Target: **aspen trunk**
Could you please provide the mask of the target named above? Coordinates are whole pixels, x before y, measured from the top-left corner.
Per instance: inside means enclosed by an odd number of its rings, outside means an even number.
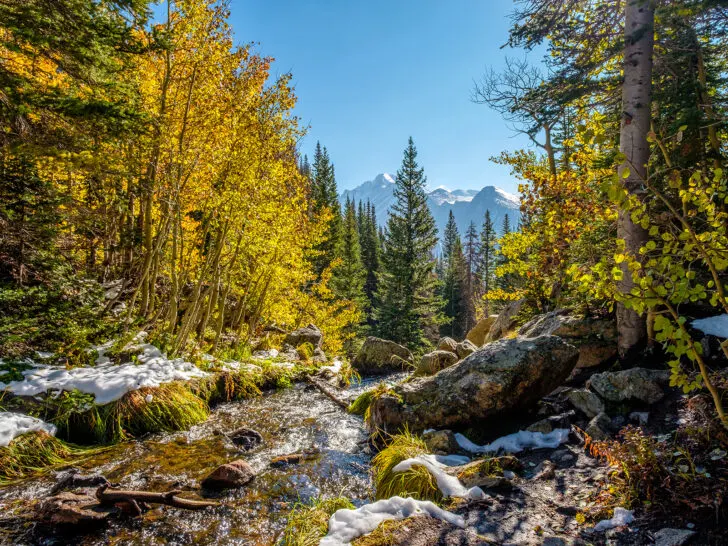
[[[620,150],[627,158],[619,169],[620,177],[629,193],[640,196],[643,192],[643,182],[647,176],[647,168],[650,152],[647,136],[650,128],[652,60],[654,40],[654,8],[650,0],[628,0],[625,5],[624,81],[622,91],[622,117],[620,139]],[[643,317],[620,303],[617,308],[618,342],[620,358],[627,359],[643,348],[646,337],[646,323]],[[628,212],[619,211],[617,236],[626,242],[626,252],[635,258],[639,258],[639,249],[647,241],[647,232],[641,227],[633,223]],[[621,293],[629,294],[634,284],[627,264],[623,262],[622,267],[623,278],[620,283]],[[625,169],[629,169],[629,176],[622,178]]]

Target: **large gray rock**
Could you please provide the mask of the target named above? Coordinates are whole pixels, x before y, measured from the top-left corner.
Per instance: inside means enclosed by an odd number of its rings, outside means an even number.
[[[597,392],[602,399],[612,402],[638,401],[650,404],[656,403],[663,398],[665,393],[663,389],[669,382],[670,372],[666,370],[653,370],[642,368],[634,368],[617,372],[606,372],[592,375],[589,381],[591,388]]]
[[[514,411],[532,406],[541,398],[559,386],[571,373],[578,358],[578,351],[560,338],[553,336],[544,336],[539,338],[502,340],[483,347],[465,359],[433,376],[415,379],[394,387],[393,391],[374,400],[371,407],[371,425],[392,432],[408,427],[411,432],[418,432],[430,428],[461,428],[497,418]]]
[[[524,337],[537,337],[543,335],[555,335],[561,337],[579,349],[579,360],[576,368],[582,368],[596,366],[617,357],[617,333],[615,320],[609,319],[584,318],[570,315],[564,310],[558,310],[552,312],[536,316],[519,329],[518,334]]]
[[[395,371],[402,371],[411,368],[413,363],[413,355],[407,348],[392,341],[382,339],[375,337],[367,337],[360,350],[352,362],[352,366],[361,374],[368,375],[386,374]]]
[[[685,529],[664,528],[654,533],[655,546],[682,546],[689,543],[692,538],[697,532]]]
[[[284,345],[289,345],[295,348],[304,343],[310,343],[314,349],[321,347],[323,335],[320,329],[313,324],[309,324],[308,326],[295,330],[287,335],[284,341]]]
[[[516,317],[520,312],[525,304],[525,300],[518,300],[509,303],[499,314],[491,326],[483,342],[488,343],[500,339],[515,328],[516,324]]]
[[[477,347],[481,346],[485,343],[485,339],[492,325],[498,317],[498,315],[490,315],[479,320],[476,324],[466,335],[466,339],[472,343]]]
[[[458,361],[458,357],[455,353],[444,350],[436,350],[422,356],[420,361],[413,375],[418,376],[432,375],[443,369],[450,367]]]
[[[251,481],[255,475],[253,468],[245,461],[241,460],[237,460],[220,466],[204,479],[202,483],[203,488],[217,489],[236,488],[241,487]]]
[[[595,394],[587,390],[574,390],[567,393],[567,397],[568,399],[574,407],[584,413],[590,419],[605,411],[605,406],[601,399]]]

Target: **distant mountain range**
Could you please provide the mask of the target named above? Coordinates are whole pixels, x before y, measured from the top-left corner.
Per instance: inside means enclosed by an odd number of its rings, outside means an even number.
[[[480,231],[486,210],[489,210],[496,229],[500,233],[505,215],[508,214],[512,228],[516,227],[520,218],[520,205],[518,197],[494,186],[486,186],[480,190],[450,190],[442,186],[428,193],[428,203],[438,228],[438,233],[441,237],[452,209],[461,237],[465,234],[471,221],[475,222],[476,228]],[[354,189],[342,192],[339,198],[343,205],[348,198],[356,203],[369,201],[375,206],[378,224],[382,226],[386,224],[388,214],[395,201],[394,193],[395,176],[383,172],[370,181],[365,182]]]

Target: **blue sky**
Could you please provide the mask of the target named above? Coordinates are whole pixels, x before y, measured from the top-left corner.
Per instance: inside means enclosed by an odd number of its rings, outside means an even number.
[[[238,42],[258,42],[260,54],[276,57],[272,74],[292,72],[299,101],[295,112],[310,129],[300,149],[311,157],[317,139],[327,147],[334,163],[339,189],[350,189],[384,171],[397,172],[408,137],[412,134],[430,186],[479,189],[485,185],[496,185],[515,193],[517,185],[507,169],[488,160],[502,151],[530,145],[523,136],[515,137],[498,113],[469,101],[474,80],[480,77],[487,66],[501,67],[505,56],[522,56],[516,51],[500,48],[506,41],[513,0],[231,0],[231,22]]]

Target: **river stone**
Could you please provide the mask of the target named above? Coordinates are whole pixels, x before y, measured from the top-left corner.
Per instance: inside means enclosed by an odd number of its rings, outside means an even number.
[[[664,528],[654,533],[655,546],[682,546],[689,543],[689,542],[696,533],[697,532],[685,529]]]
[[[308,326],[295,330],[287,335],[283,342],[285,345],[289,345],[293,347],[297,347],[304,343],[310,343],[314,348],[320,348],[322,343],[323,335],[320,329],[313,324],[309,324]]]
[[[437,350],[423,355],[414,373],[415,376],[433,375],[441,370],[453,365],[459,360],[455,353],[443,350]]]
[[[579,390],[574,390],[567,393],[567,398],[574,407],[585,414],[590,419],[594,417],[599,413],[604,412],[605,408],[603,401],[595,394],[590,391],[583,389]]]
[[[515,300],[517,301],[510,302],[499,314],[491,326],[485,338],[484,342],[487,343],[498,340],[515,328],[516,324],[515,319],[518,314],[522,310],[525,300]]]
[[[109,518],[113,509],[101,506],[96,498],[88,494],[64,491],[54,496],[44,499],[36,511],[36,519],[54,525],[77,525],[88,526],[101,524]]]
[[[51,490],[49,494],[54,495],[61,491],[89,487],[97,487],[103,485],[109,485],[109,481],[101,474],[84,474],[77,468],[71,468],[56,474],[56,483]]]
[[[456,353],[459,359],[465,358],[477,350],[479,348],[475,344],[470,341],[466,339],[456,345]]]
[[[456,355],[457,343],[454,339],[448,337],[442,337],[438,342],[436,350],[441,351],[448,351]]]
[[[235,460],[230,463],[224,464],[216,469],[202,481],[202,486],[206,488],[215,489],[237,488],[243,486],[252,480],[256,474],[253,469],[245,460]]]
[[[233,432],[229,436],[232,442],[243,451],[246,452],[254,449],[263,443],[263,436],[255,430],[243,427]]]
[[[486,336],[498,316],[499,315],[490,315],[479,320],[473,328],[469,330],[465,338],[477,347],[483,346]]]
[[[537,337],[541,335],[555,335],[561,337],[579,349],[579,360],[576,368],[594,367],[617,357],[617,337],[616,322],[612,319],[605,319],[578,317],[569,315],[567,310],[559,310],[536,316],[519,329],[518,334],[524,337]]]
[[[410,368],[413,362],[413,357],[411,352],[407,348],[392,341],[370,336],[365,341],[358,353],[352,362],[352,367],[357,370],[360,374],[370,375],[385,374],[396,371],[402,371]]]
[[[663,389],[669,382],[670,374],[669,370],[653,370],[642,368],[634,368],[617,372],[606,372],[592,375],[589,381],[590,387],[598,393],[602,399],[612,402],[622,402],[635,400],[649,404],[654,404],[663,398],[665,393]]]
[[[449,430],[428,430],[422,433],[422,438],[426,445],[429,452],[432,453],[445,455],[460,451],[460,448],[453,432]]]
[[[465,359],[433,376],[415,379],[395,386],[390,392],[375,399],[371,406],[370,426],[389,432],[394,432],[408,427],[412,433],[431,428],[463,428],[505,416],[515,411],[531,407],[561,384],[573,370],[578,357],[578,350],[554,335],[531,339],[518,338],[498,341],[483,347]]]

